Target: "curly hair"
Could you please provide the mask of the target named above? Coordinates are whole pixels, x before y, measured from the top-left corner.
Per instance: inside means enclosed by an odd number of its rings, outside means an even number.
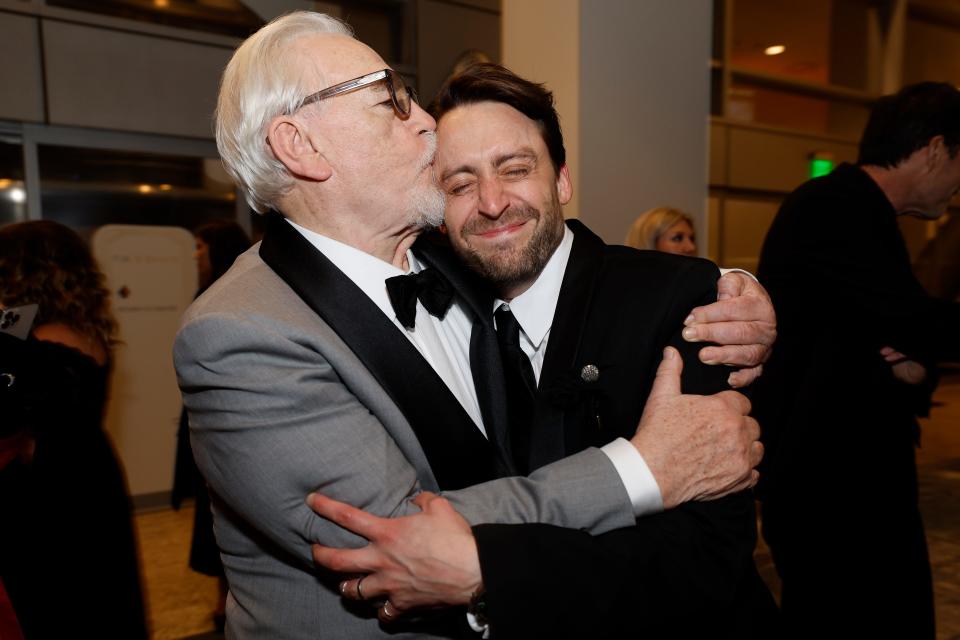
[[[117,324],[110,310],[108,289],[94,258],[83,239],[70,228],[52,221],[31,221],[12,224],[0,228],[0,306],[11,307],[34,303],[40,305],[34,326],[52,323],[61,323],[98,342],[107,350],[116,344]]]

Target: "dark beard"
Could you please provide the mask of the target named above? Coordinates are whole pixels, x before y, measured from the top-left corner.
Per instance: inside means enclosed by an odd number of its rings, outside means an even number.
[[[556,194],[553,194],[549,209],[544,213],[531,206],[507,209],[495,222],[479,216],[461,229],[459,242],[452,242],[456,252],[468,267],[490,282],[499,290],[507,290],[537,278],[562,240],[564,231],[563,219]],[[482,253],[467,244],[466,239],[471,234],[485,231],[495,227],[519,223],[531,219],[540,220],[545,214],[547,222],[539,226],[527,244],[517,249],[508,245]]]

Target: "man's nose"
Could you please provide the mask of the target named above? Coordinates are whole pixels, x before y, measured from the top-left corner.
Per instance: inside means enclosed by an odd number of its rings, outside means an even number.
[[[436,130],[436,122],[432,116],[428,113],[416,102],[411,100],[411,108],[410,115],[407,122],[417,127],[418,133],[427,132],[432,132]]]
[[[509,205],[509,200],[499,180],[495,178],[482,178],[479,182],[479,199],[478,203],[479,213],[490,218],[498,218]]]

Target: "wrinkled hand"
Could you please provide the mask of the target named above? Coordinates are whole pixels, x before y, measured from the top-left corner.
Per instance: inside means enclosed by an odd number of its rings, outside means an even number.
[[[730,374],[727,382],[734,388],[746,387],[762,374],[762,365],[769,357],[776,335],[776,316],[770,299],[764,288],[752,278],[741,272],[729,272],[721,277],[718,283],[718,302],[693,309],[684,324],[683,338],[691,342],[707,341],[716,343],[722,346],[702,348],[698,357],[706,364],[725,364],[744,368]]]
[[[682,395],[681,390],[682,359],[676,349],[668,347],[665,351],[636,433],[630,441],[637,447],[654,476],[660,489],[665,509],[692,500],[710,500],[754,486],[760,476],[755,468],[763,456],[763,446],[758,440],[760,432],[757,422],[748,416],[751,406],[747,398],[736,391],[724,391],[711,396]]]
[[[467,604],[482,583],[477,548],[470,526],[446,499],[424,491],[413,500],[423,510],[418,514],[395,518],[381,518],[318,494],[309,495],[306,502],[316,513],[340,526],[369,540],[371,544],[359,549],[340,549],[314,544],[312,548],[314,562],[335,572],[362,574],[362,594],[358,592],[358,578],[346,580],[341,584],[342,596],[352,599],[388,599],[387,603],[380,609],[380,618],[386,622],[410,608]]]
[[[893,376],[898,380],[907,384],[915,385],[920,384],[927,378],[927,372],[924,366],[915,361],[911,360],[905,355],[897,351],[891,347],[888,346],[881,349],[880,353],[886,362],[890,364]]]

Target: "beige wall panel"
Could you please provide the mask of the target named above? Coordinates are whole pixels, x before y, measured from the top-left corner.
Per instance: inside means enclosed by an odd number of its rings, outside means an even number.
[[[707,210],[706,227],[703,229],[697,229],[696,234],[698,243],[702,243],[706,242],[706,257],[715,262],[720,261],[720,239],[721,201],[719,197],[713,196],[709,196],[707,203]]]
[[[44,22],[44,47],[46,57],[50,123],[57,124],[206,138],[212,138],[212,116],[220,75],[232,52],[227,49],[66,23]]]
[[[500,61],[500,18],[496,13],[447,3],[436,0],[420,0],[418,6],[418,54],[419,86],[423,103],[429,103],[450,72],[454,63],[461,54],[470,49],[480,50],[496,61]]]
[[[803,136],[795,136],[766,131],[729,127],[728,185],[732,187],[785,192],[790,192],[809,178],[809,159],[811,154],[818,151],[832,153],[836,162],[855,161],[857,153],[856,145],[836,142]]]
[[[562,128],[571,178],[573,182],[573,198],[563,209],[565,217],[578,217],[580,212],[581,176],[580,122],[580,0],[502,0],[502,48],[503,64],[525,78],[546,84],[553,93]],[[620,237],[616,242],[621,242],[626,232],[625,227]]]
[[[949,82],[960,85],[960,40],[957,29],[948,25],[936,25],[924,20],[908,19],[906,25],[906,46],[904,52],[903,82],[907,84],[928,80]]]
[[[717,186],[727,185],[727,177],[728,141],[727,127],[721,124],[711,123],[709,129],[709,184]]]
[[[43,94],[37,19],[9,14],[0,14],[0,60],[6,61],[0,67],[0,119],[22,121],[39,122],[43,120]]]
[[[743,268],[755,273],[763,241],[781,202],[777,199],[766,199],[746,200],[727,197],[723,203],[723,208],[721,236],[722,240],[721,255],[722,266],[730,268]]]

